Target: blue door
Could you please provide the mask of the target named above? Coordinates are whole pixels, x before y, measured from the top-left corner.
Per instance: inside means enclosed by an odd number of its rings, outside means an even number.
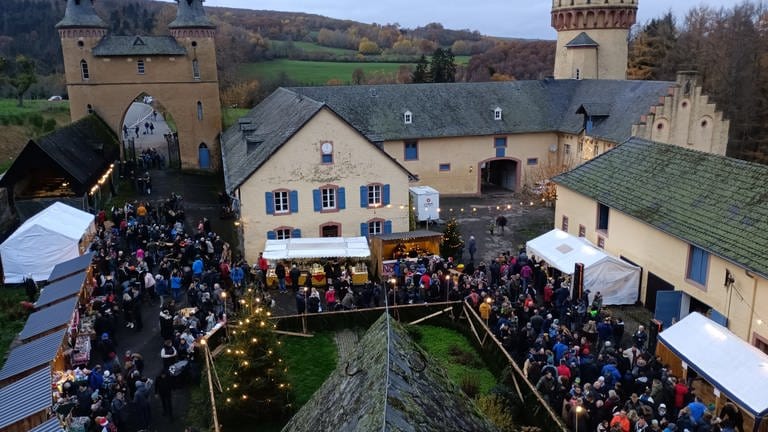
[[[658,291],[656,294],[655,318],[663,323],[663,328],[667,328],[680,319],[683,291]]]
[[[201,143],[199,147],[199,169],[210,169],[210,155],[208,147],[205,143]]]

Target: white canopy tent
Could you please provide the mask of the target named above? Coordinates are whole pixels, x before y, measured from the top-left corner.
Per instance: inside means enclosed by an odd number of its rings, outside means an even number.
[[[57,264],[74,258],[80,255],[80,242],[86,236],[95,232],[94,215],[74,208],[60,202],[56,202],[26,221],[4,242],[0,246],[0,257],[2,261],[5,283],[21,283],[30,273],[35,281],[47,280],[53,268]]]
[[[640,282],[640,268],[607,254],[601,249],[596,247],[584,238],[576,237],[558,229],[553,230],[527,242],[526,246],[528,257],[534,256],[545,261],[551,266],[566,274],[574,274],[575,264],[581,262],[584,266],[584,290],[589,289],[592,293],[601,292],[603,299],[603,304],[610,305],[634,304],[638,297],[638,290]]]
[[[660,333],[659,340],[682,361],[704,378],[718,390],[722,392],[757,419],[765,417],[768,412],[768,355],[743,340],[727,329],[695,311]]]
[[[263,257],[269,260],[290,259],[325,258],[366,258],[370,256],[370,249],[366,237],[328,237],[326,238],[295,238],[280,240],[267,240],[263,253]]]

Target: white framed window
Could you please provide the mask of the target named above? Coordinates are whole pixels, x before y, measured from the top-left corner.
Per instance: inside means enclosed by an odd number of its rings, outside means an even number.
[[[337,207],[337,199],[336,195],[337,189],[335,188],[321,188],[321,196],[322,210],[335,210]]]
[[[84,59],[80,61],[81,74],[81,78],[84,82],[85,81],[89,80],[90,77],[88,64]]]
[[[137,62],[137,73],[141,75],[145,74],[145,60],[143,59],[138,59]]]
[[[406,111],[403,115],[403,119],[405,124],[412,124],[413,120],[413,116],[412,112],[408,111]]]
[[[368,185],[368,206],[378,206],[382,204],[382,185],[378,184]]]
[[[281,240],[290,239],[291,237],[291,229],[289,228],[279,228],[275,230],[275,237],[277,240]]]
[[[500,107],[496,107],[494,110],[494,120],[502,120],[502,110]]]
[[[290,209],[289,202],[289,191],[274,191],[274,214],[284,213],[288,213]]]
[[[192,60],[193,75],[193,79],[196,80],[200,80],[201,78],[199,64],[198,60],[196,58]]]
[[[381,220],[372,220],[368,222],[368,234],[372,236],[373,235],[379,235],[383,233],[383,221]]]

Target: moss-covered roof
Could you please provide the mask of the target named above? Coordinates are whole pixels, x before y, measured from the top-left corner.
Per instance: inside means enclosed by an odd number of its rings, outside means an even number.
[[[282,431],[300,432],[305,431],[391,431],[396,432],[417,431],[434,432],[455,431],[498,431],[495,427],[480,414],[472,403],[433,361],[411,340],[402,326],[385,313],[371,327],[361,340],[356,351],[345,364],[340,364],[308,403],[304,405]]]
[[[768,191],[768,166],[665,144],[633,138],[615,148],[567,173],[554,177],[556,183],[633,217],[671,235],[763,276],[768,277]]]

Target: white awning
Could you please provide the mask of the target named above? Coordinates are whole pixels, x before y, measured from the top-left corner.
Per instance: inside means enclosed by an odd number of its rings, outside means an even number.
[[[326,238],[294,238],[282,240],[267,240],[263,253],[263,257],[269,260],[290,259],[327,258],[366,258],[370,256],[370,251],[367,239],[366,237],[330,237]]]
[[[768,415],[768,355],[743,340],[724,327],[718,324],[701,314],[694,312],[660,333],[659,338],[661,342],[691,368],[716,388],[756,417]]]

